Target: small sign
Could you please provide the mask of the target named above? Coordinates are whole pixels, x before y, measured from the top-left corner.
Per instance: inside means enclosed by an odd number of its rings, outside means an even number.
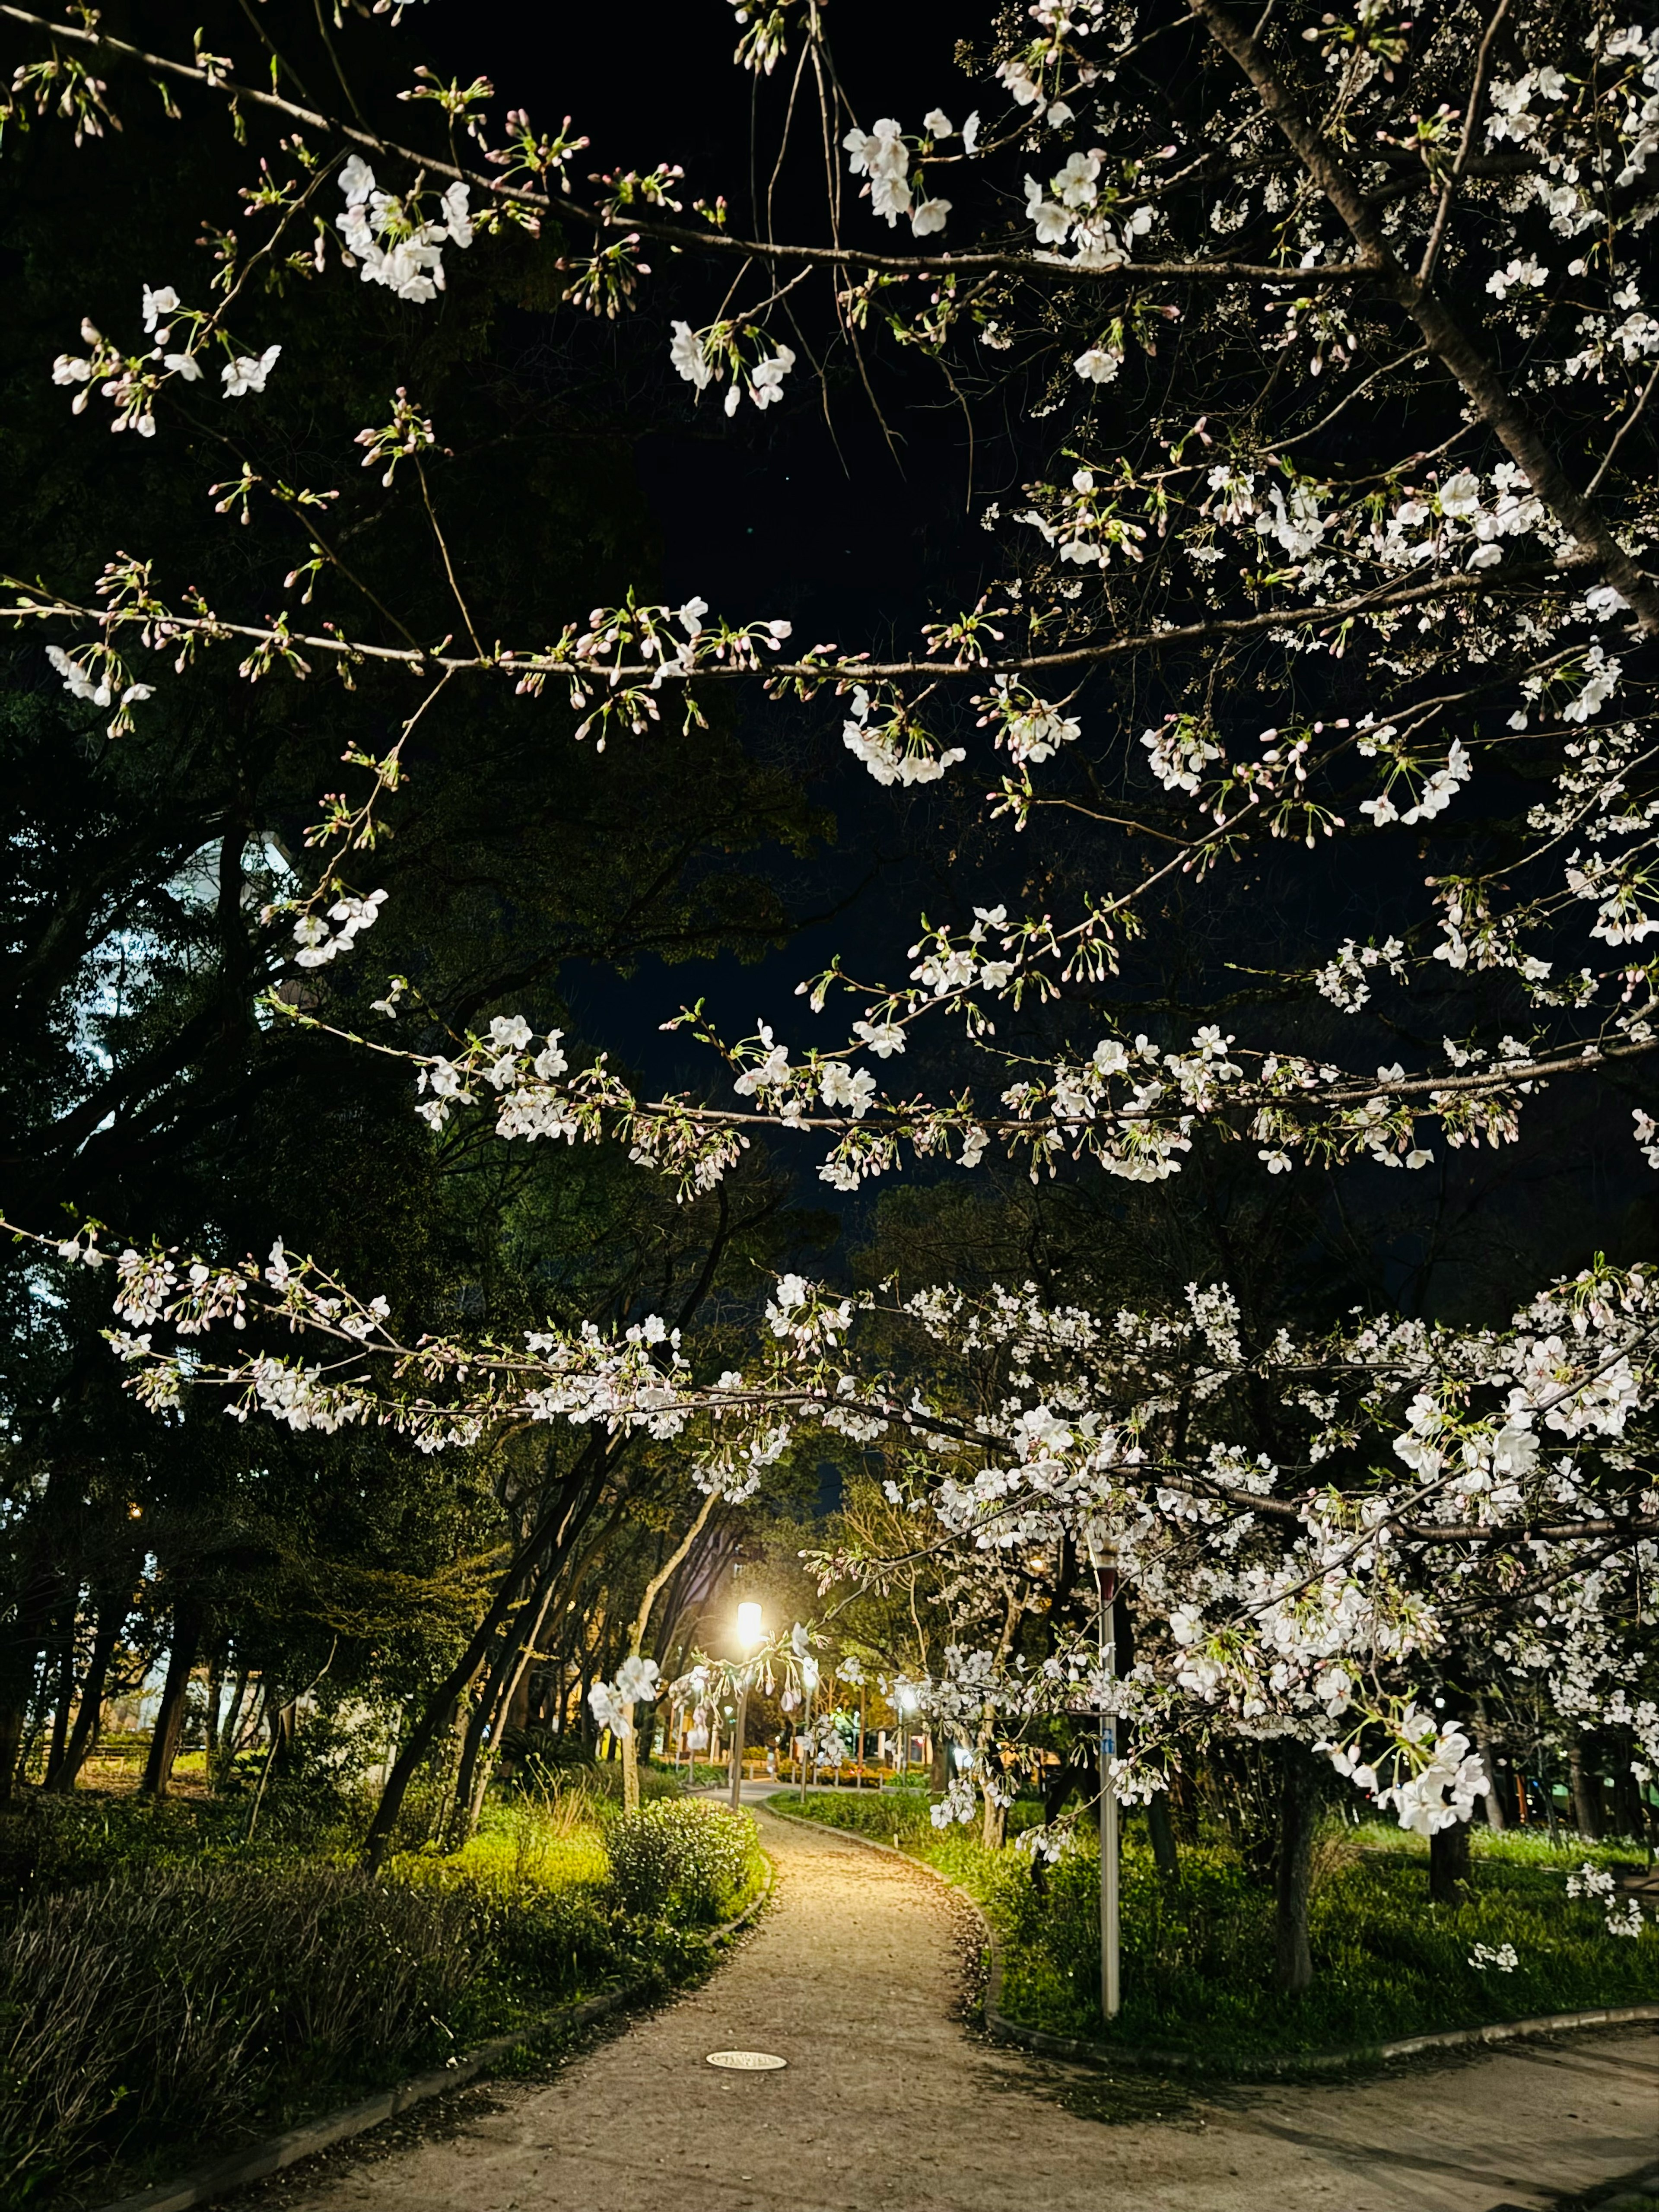
[[[788,2061],[779,2056],[758,2051],[734,2050],[717,2051],[707,2054],[707,2063],[721,2069],[746,2071],[767,2071],[785,2069]]]

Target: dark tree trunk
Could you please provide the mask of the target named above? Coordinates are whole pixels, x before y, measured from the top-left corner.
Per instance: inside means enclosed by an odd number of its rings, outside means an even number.
[[[1174,1829],[1179,1841],[1195,1845],[1199,1839],[1199,1799],[1191,1778],[1184,1770],[1172,1776],[1170,1792]]]
[[[532,1685],[535,1674],[534,1657],[532,1654],[532,1663],[526,1666],[518,1676],[507,1701],[502,1721],[502,1731],[504,1735],[516,1729],[523,1729],[531,1724],[533,1711],[539,1717],[539,1707],[532,1698]]]
[[[219,1722],[224,1683],[224,1655],[222,1646],[215,1649],[209,1663],[204,1724],[205,1765],[210,1788],[217,1770],[220,1747]]]
[[[1468,1879],[1470,1858],[1470,1826],[1467,1821],[1458,1820],[1435,1832],[1431,1838],[1430,1861],[1430,1895],[1434,1903],[1454,1905],[1462,1901]]]
[[[64,1624],[57,1694],[44,1784],[47,1790],[54,1790],[65,1758],[75,1693],[75,1644],[76,1614],[72,1609]]]
[[[364,1863],[373,1871],[383,1864],[410,1784],[438,1738],[456,1701],[473,1679],[512,1612],[526,1583],[550,1544],[556,1551],[575,1536],[594,1504],[614,1447],[598,1440],[579,1458],[569,1486],[546,1508],[507,1570],[493,1601],[454,1666],[429,1697],[392,1766],[362,1849]]]
[[[516,1676],[517,1665],[533,1626],[527,1605],[507,1625],[500,1646],[476,1696],[465,1729],[455,1784],[450,1823],[457,1846],[469,1839],[475,1828],[481,1793],[477,1785],[484,1761],[485,1743],[494,1741],[498,1731],[500,1717]]]
[[[1483,1800],[1486,1819],[1490,1828],[1496,1832],[1504,1832],[1507,1823],[1504,1796],[1503,1771],[1497,1764],[1486,1719],[1484,1702],[1477,1698],[1474,1725],[1476,1743],[1490,1786]]]
[[[1309,1906],[1312,1854],[1321,1794],[1312,1755],[1298,1744],[1286,1743],[1283,1747],[1276,1881],[1275,1945],[1278,1984],[1289,1994],[1298,1994],[1311,1986],[1313,1972],[1309,1933]]]
[[[1646,1845],[1649,1839],[1640,1786],[1630,1771],[1630,1747],[1627,1743],[1620,1747],[1613,1777],[1616,1820],[1620,1832]]]
[[[1160,1790],[1154,1793],[1148,1802],[1147,1819],[1149,1835],[1156,1867],[1162,1876],[1172,1881],[1179,1880],[1180,1868],[1179,1854],[1168,1792]]]
[[[244,1668],[238,1669],[233,1686],[229,1705],[218,1735],[219,1748],[210,1775],[211,1786],[216,1790],[222,1788],[234,1771],[249,1681],[248,1671]]]
[[[158,1710],[140,1793],[159,1799],[167,1795],[181,1737],[188,1684],[198,1650],[204,1620],[203,1607],[188,1594],[174,1601],[172,1642],[161,1703]]]
[[[1569,1751],[1569,1771],[1574,1819],[1581,1834],[1592,1842],[1601,1839],[1601,1828],[1598,1780],[1585,1766],[1582,1742],[1575,1740]]]
[[[18,1776],[31,1703],[35,1692],[38,1657],[49,1633],[52,1615],[59,1585],[52,1563],[41,1550],[27,1571],[12,1622],[0,1635],[0,1808],[9,1803]]]
[[[120,1595],[106,1595],[99,1605],[94,1639],[85,1678],[81,1687],[79,1705],[61,1762],[47,1780],[47,1788],[62,1791],[72,1790],[82,1765],[99,1733],[105,1689],[116,1645],[128,1616],[129,1604],[125,1592]]]

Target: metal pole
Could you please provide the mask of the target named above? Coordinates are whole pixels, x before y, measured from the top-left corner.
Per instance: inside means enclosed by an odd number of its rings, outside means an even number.
[[[730,1806],[734,1811],[739,1808],[745,1733],[748,1687],[746,1682],[739,1691],[733,1727],[731,1771]]]
[[[1114,2020],[1121,2011],[1120,1938],[1120,1848],[1118,1799],[1109,1777],[1116,1750],[1115,1717],[1103,1710],[1100,1731],[1101,2006],[1104,2020]],[[1115,1568],[1101,1572],[1100,1644],[1103,1677],[1109,1682],[1114,1676],[1115,1634]]]
[[[800,1774],[800,1803],[805,1806],[807,1797],[807,1741],[810,1736],[812,1711],[812,1694],[809,1689],[805,1701],[803,1734],[798,1740],[801,1747],[799,1764]]]
[[[1098,1600],[1098,1641],[1102,1700],[1099,1719],[1100,1843],[1100,2002],[1103,2020],[1112,2021],[1121,2011],[1120,1938],[1120,1842],[1118,1800],[1109,1777],[1117,1747],[1115,1716],[1107,1706],[1115,1674],[1116,1549],[1098,1523],[1091,1522],[1085,1530],[1089,1554],[1096,1575]]]

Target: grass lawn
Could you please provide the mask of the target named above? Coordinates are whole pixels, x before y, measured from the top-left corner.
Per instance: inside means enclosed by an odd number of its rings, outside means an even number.
[[[1610,1936],[1600,1906],[1566,1897],[1565,1875],[1585,1860],[1628,1866],[1640,1856],[1627,1844],[1551,1846],[1543,1836],[1474,1832],[1470,1883],[1462,1904],[1442,1907],[1428,1898],[1427,1844],[1389,1826],[1331,1826],[1318,1844],[1310,1916],[1315,1986],[1292,1999],[1273,1985],[1273,1897],[1249,1879],[1231,1849],[1216,1837],[1182,1849],[1180,1881],[1169,1885],[1158,1875],[1138,1821],[1128,1824],[1121,1875],[1123,2011],[1108,2033],[1097,2008],[1099,1856],[1091,1838],[1069,1848],[1039,1889],[1018,1842],[988,1853],[974,1829],[933,1829],[923,1793],[888,1791],[879,1800],[824,1794],[808,1798],[806,1814],[901,1846],[967,1887],[996,1929],[1005,1960],[1001,2008],[1009,2018],[1055,2033],[1191,2057],[1224,2069],[1261,2055],[1291,2056],[1539,2014],[1659,2000],[1659,1931],[1651,1922],[1639,1939]],[[1496,1952],[1508,1943],[1518,1956],[1512,1972],[1472,1964],[1477,1944]]]

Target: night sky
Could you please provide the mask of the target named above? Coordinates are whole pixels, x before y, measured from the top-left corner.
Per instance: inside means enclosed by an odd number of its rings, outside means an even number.
[[[798,646],[826,640],[880,654],[914,645],[924,620],[972,605],[997,572],[1000,541],[978,525],[988,499],[1009,507],[1046,452],[1013,407],[977,409],[971,460],[964,420],[936,369],[875,336],[866,352],[873,402],[844,349],[831,354],[823,382],[799,359],[782,406],[726,419],[718,387],[696,398],[665,366],[671,320],[705,324],[720,312],[728,272],[657,253],[636,313],[575,341],[630,394],[633,463],[660,538],[659,570],[641,583],[673,605],[696,592],[732,618],[789,617]],[[836,823],[835,842],[805,864],[775,854],[770,863],[801,926],[790,945],[756,963],[644,963],[631,979],[578,965],[563,981],[578,1025],[651,1085],[718,1095],[721,1079],[710,1054],[657,1025],[699,995],[728,1038],[769,1020],[793,1048],[839,1043],[858,1005],[813,1020],[793,988],[839,951],[847,969],[872,982],[902,981],[920,915],[965,924],[975,904],[1042,910],[1054,851],[1069,871],[1054,902],[1073,911],[1079,884],[1121,875],[1123,840],[1051,814],[1023,838],[987,823],[981,795],[1000,773],[964,716],[969,758],[947,782],[907,793],[878,787],[842,745],[837,702],[778,708],[749,685],[738,712],[744,744],[790,763]],[[763,182],[788,94],[788,63],[759,82],[730,66],[735,24],[723,0],[628,16],[509,0],[489,10],[433,0],[400,33],[465,79],[481,70],[544,129],[567,114],[595,141],[578,173],[681,162],[685,202],[726,193],[736,226],[751,222],[750,173]],[[1186,936],[1182,1012],[1142,1011],[1145,974],[1102,994],[1129,1027],[1189,1033],[1211,992],[1237,984],[1230,961],[1305,960],[1315,948],[1400,926],[1400,854],[1346,842],[1307,857],[1279,846],[1212,880],[1208,898],[1165,915]],[[1569,1176],[1583,1235],[1617,1245],[1650,1235],[1654,1203],[1627,1140],[1628,1105],[1560,1097],[1534,1109],[1522,1156],[1452,1155],[1445,1164],[1455,1201],[1525,1214],[1541,1185]],[[843,0],[831,25],[838,69],[861,123],[893,112],[911,128],[937,102],[959,120],[972,100],[951,52],[961,27],[951,10]],[[823,239],[823,159],[815,114],[807,116],[806,158],[781,173],[773,206],[778,235]],[[1427,1030],[1361,1036],[1355,1024],[1315,1048],[1386,1059],[1438,1048],[1435,1013],[1423,1007]],[[906,1090],[963,1079],[956,1030],[884,1071]],[[815,1180],[818,1143],[780,1139],[783,1158],[799,1152],[804,1200],[837,1207],[850,1230],[862,1230],[880,1184],[847,1202]],[[826,298],[817,279],[799,294],[798,352],[823,350],[832,331]],[[1091,725],[1085,729],[1112,781],[1133,746],[1097,712]],[[1362,1165],[1343,1171],[1351,1204],[1364,1208],[1368,1185],[1397,1206],[1382,1171]],[[849,203],[844,228],[853,240],[908,243]],[[514,339],[530,357],[551,337],[526,317]],[[1008,1021],[1000,1042],[1041,1048],[1040,1036]],[[1002,1087],[994,1066],[967,1070],[988,1091]]]
[[[883,422],[844,357],[833,367],[827,398],[801,359],[784,406],[726,419],[715,389],[702,397],[667,374],[650,394],[649,424],[634,439],[637,474],[661,537],[660,570],[651,584],[670,605],[697,593],[734,619],[790,618],[798,644],[828,640],[878,653],[914,644],[921,623],[942,605],[978,597],[995,545],[976,523],[985,499],[1008,489],[1009,455],[981,443],[975,457],[972,515],[966,428],[936,372],[898,363],[878,337],[866,355]],[[806,867],[774,855],[793,910],[805,923],[790,945],[755,964],[736,959],[669,968],[650,960],[625,989],[607,974],[567,973],[571,1006],[593,1036],[622,1052],[647,1079],[702,1088],[714,1072],[702,1052],[656,1031],[685,1000],[703,994],[730,1035],[750,1033],[759,1018],[807,1025],[793,986],[840,951],[848,967],[873,980],[902,977],[920,913],[961,920],[986,890],[954,864],[957,794],[880,789],[841,744],[836,702],[779,710],[751,687],[741,709],[745,742],[763,751],[784,744],[836,824],[836,842]],[[649,37],[624,58],[605,11],[548,9],[518,0],[485,12],[437,0],[404,27],[458,74],[488,73],[500,93],[548,127],[567,113],[594,138],[584,168],[647,167],[663,159],[684,166],[686,201],[726,193],[736,223],[747,222],[752,97],[757,142],[769,149],[787,95],[787,67],[756,85],[731,65],[735,21],[717,0],[648,11]],[[890,9],[854,4],[837,10],[837,50],[880,57],[865,89],[872,116],[896,101],[908,114],[942,100],[965,110],[948,10]],[[672,318],[707,322],[719,309],[726,274],[659,258],[621,352],[665,355]],[[812,163],[785,173],[773,203],[779,234],[823,236],[822,156],[812,118]],[[823,287],[801,307],[802,331],[816,349],[827,334]],[[848,223],[853,234],[886,235],[860,210]],[[830,1042],[827,1013],[811,1041]],[[848,87],[863,110],[856,67]]]

